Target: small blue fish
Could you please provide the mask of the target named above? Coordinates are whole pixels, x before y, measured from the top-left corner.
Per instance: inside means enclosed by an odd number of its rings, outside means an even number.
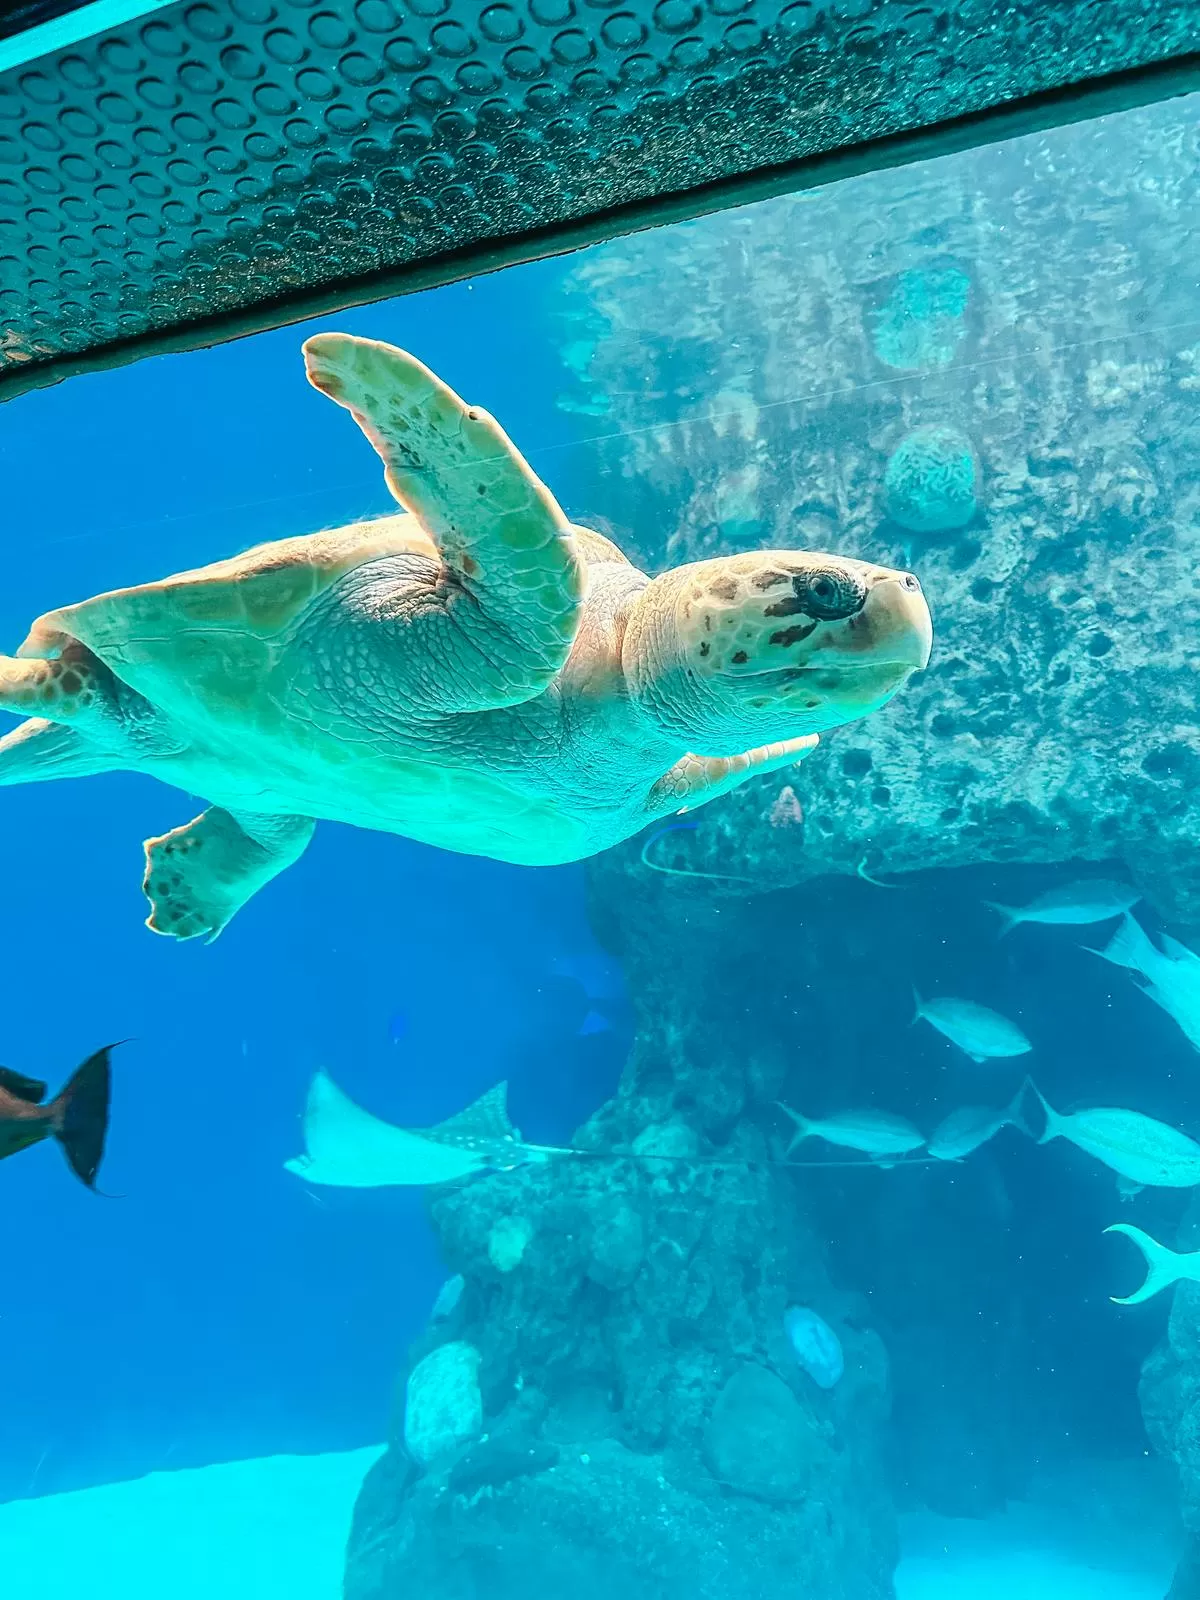
[[[1003,917],[1000,938],[1019,925],[1026,923],[1061,925],[1089,925],[1114,919],[1129,911],[1141,898],[1139,891],[1128,885],[1101,878],[1076,882],[1049,890],[1023,907],[1013,907],[989,901],[984,903]]]
[[[978,1064],[993,1058],[1013,1057],[1032,1050],[1031,1043],[1017,1025],[998,1013],[971,1001],[950,997],[938,997],[924,1001],[914,987],[913,993],[915,1012],[913,1022],[925,1020]]]
[[[619,965],[599,950],[583,950],[557,955],[549,962],[549,972],[555,976],[569,978],[577,982],[591,1002],[623,999],[626,991],[623,976]]]
[[[612,1031],[612,1025],[608,1019],[595,1009],[589,1009],[577,1031],[577,1036],[584,1037]]]
[[[925,1141],[921,1133],[906,1119],[871,1108],[841,1112],[822,1119],[807,1118],[782,1102],[776,1102],[796,1126],[788,1146],[785,1159],[790,1157],[798,1144],[816,1136],[832,1144],[860,1151],[872,1157],[897,1156],[907,1154],[923,1146]]]
[[[978,1106],[962,1107],[950,1113],[935,1130],[928,1142],[929,1154],[940,1160],[959,1160],[978,1149],[1005,1128],[1014,1126],[1029,1134],[1029,1130],[1023,1118],[1023,1106],[1027,1083],[1023,1083],[1008,1106],[1000,1109]]]

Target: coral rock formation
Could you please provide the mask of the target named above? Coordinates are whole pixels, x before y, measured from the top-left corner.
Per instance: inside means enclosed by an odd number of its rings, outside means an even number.
[[[437,1594],[440,1600],[528,1600],[528,1595],[570,1593],[582,1600],[715,1600],[889,1600],[896,1549],[895,1520],[883,1470],[883,1436],[888,1406],[888,1362],[859,1297],[833,1288],[793,1174],[771,1163],[770,1100],[780,1085],[773,1069],[746,1060],[741,1034],[711,1035],[698,1022],[707,973],[663,975],[656,953],[637,979],[640,1032],[618,1093],[580,1132],[575,1143],[594,1154],[494,1174],[435,1194],[430,1208],[447,1263],[466,1284],[457,1305],[430,1326],[412,1353],[414,1377],[445,1350],[477,1349],[483,1432],[432,1458],[412,1459],[408,1416],[399,1417],[391,1449],[364,1484],[348,1556],[346,1600],[389,1600],[397,1594]],[[847,1375],[825,1390],[801,1367],[785,1329],[785,1311],[795,1302],[817,1306],[843,1337]],[[521,1251],[496,1252],[497,1228],[520,1218]]]
[[[688,226],[624,239],[580,257],[569,280],[566,326],[593,351],[575,384],[607,399],[607,422],[577,459],[574,512],[604,511],[650,569],[751,544],[824,547],[894,563],[910,557],[930,597],[936,640],[932,667],[877,717],[828,738],[795,779],[804,827],[773,827],[766,779],[700,812],[698,832],[676,839],[673,865],[711,874],[714,891],[740,879],[780,885],[827,873],[891,874],[978,861],[1121,861],[1168,918],[1200,924],[1200,871],[1185,865],[1200,828],[1194,641],[1200,549],[1200,418],[1191,245],[1200,226],[1200,194],[1193,181],[1200,122],[1192,100],[1123,116],[1119,138],[1103,120],[751,207]],[[904,463],[919,442],[958,439],[958,467],[924,477]],[[985,494],[970,523],[967,458],[975,453]]]

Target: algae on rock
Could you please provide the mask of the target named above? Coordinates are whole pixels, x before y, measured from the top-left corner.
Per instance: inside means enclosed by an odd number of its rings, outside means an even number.
[[[913,566],[925,585],[936,625],[933,664],[882,712],[826,740],[795,780],[803,823],[778,827],[771,812],[787,776],[751,783],[705,810],[672,861],[709,876],[715,894],[748,880],[780,887],[825,873],[885,875],[983,861],[1122,863],[1167,918],[1200,925],[1200,869],[1188,866],[1200,828],[1194,637],[1200,608],[1200,407],[1192,254],[1200,216],[1194,173],[1200,119],[1194,100],[1174,102],[1167,136],[1160,107],[1124,114],[1118,139],[1104,120],[850,181],[612,243],[576,258],[564,314],[576,372],[609,401],[609,417],[577,459],[572,510],[583,521],[594,506],[620,526],[625,543],[651,570],[749,545],[812,546]],[[576,354],[582,338],[594,346],[585,370]]]

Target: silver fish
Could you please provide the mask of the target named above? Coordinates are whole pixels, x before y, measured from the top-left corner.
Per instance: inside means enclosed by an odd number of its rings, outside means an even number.
[[[782,1102],[780,1106],[797,1126],[787,1148],[787,1156],[805,1139],[819,1137],[833,1144],[863,1152],[874,1157],[902,1155],[920,1148],[925,1142],[920,1132],[908,1121],[892,1114],[871,1109],[841,1112],[824,1119],[808,1119]]]
[[[924,1001],[914,987],[915,1014],[912,1021],[925,1020],[977,1063],[991,1059],[1016,1056],[1032,1050],[1031,1043],[1017,1025],[998,1013],[971,1001],[949,997],[939,997]]]
[[[1142,1230],[1129,1224],[1117,1223],[1103,1231],[1107,1233],[1121,1233],[1133,1240],[1146,1259],[1146,1277],[1141,1287],[1131,1295],[1124,1297],[1110,1297],[1117,1305],[1132,1305],[1141,1303],[1177,1282],[1184,1281],[1200,1282],[1200,1251],[1180,1253],[1163,1246]]]
[[[1013,907],[990,901],[983,902],[997,912],[1004,921],[998,937],[1003,936],[1019,925],[1026,923],[1062,925],[1086,925],[1110,920],[1130,910],[1142,897],[1132,886],[1104,879],[1093,879],[1076,882],[1049,890],[1023,907]]]
[[[935,1130],[928,1142],[929,1154],[941,1160],[958,1160],[978,1149],[1006,1127],[1015,1126],[1029,1133],[1021,1113],[1027,1084],[1023,1084],[1007,1107],[1001,1108],[974,1106],[963,1107],[949,1114]]]
[[[305,1154],[284,1163],[286,1169],[314,1184],[343,1187],[425,1186],[451,1182],[478,1172],[505,1170],[566,1152],[524,1144],[507,1117],[505,1083],[496,1086],[462,1112],[428,1129],[405,1129],[376,1118],[349,1099],[324,1073],[318,1073],[310,1086],[303,1123]]]
[[[1130,970],[1144,979],[1143,992],[1171,1016],[1194,1048],[1200,1050],[1200,955],[1169,936],[1160,934],[1163,950],[1157,948],[1147,933],[1131,915],[1126,914],[1109,944],[1102,949],[1085,948],[1107,960]]]
[[[1046,1118],[1046,1127],[1038,1141],[1041,1145],[1059,1137],[1064,1138],[1129,1181],[1146,1186],[1187,1188],[1200,1184],[1200,1144],[1181,1131],[1138,1112],[1122,1108],[1095,1107],[1064,1115],[1054,1111],[1035,1087]]]

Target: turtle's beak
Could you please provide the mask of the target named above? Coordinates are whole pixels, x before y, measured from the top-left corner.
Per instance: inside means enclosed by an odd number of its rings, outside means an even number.
[[[876,567],[870,571],[868,592],[861,610],[838,625],[811,658],[809,665],[872,669],[895,667],[907,672],[926,668],[932,649],[932,621],[920,584],[913,574]]]
[[[932,648],[932,620],[920,583],[914,574],[882,570],[872,584],[864,609],[869,615],[869,625],[877,636],[876,658],[908,666],[915,670],[922,670],[928,665]]]

